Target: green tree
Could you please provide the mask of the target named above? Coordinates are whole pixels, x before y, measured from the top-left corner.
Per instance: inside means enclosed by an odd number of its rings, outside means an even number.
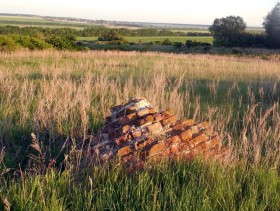
[[[172,43],[168,38],[163,41],[163,45],[172,45]]]
[[[265,19],[263,23],[263,25],[265,29],[267,37],[267,43],[269,47],[276,48],[280,48],[280,2],[278,2],[271,12],[269,12]]]
[[[234,46],[239,45],[240,41],[240,37],[245,33],[246,25],[242,17],[238,16],[228,16],[228,17],[220,19],[216,18],[211,26],[210,25],[209,31],[213,34],[214,38],[214,45],[219,46],[223,45],[226,46]]]
[[[128,42],[128,41],[124,39],[121,35],[114,30],[109,30],[111,31],[108,31],[102,34],[98,39],[98,41],[105,41],[109,42],[113,44],[127,44]]]

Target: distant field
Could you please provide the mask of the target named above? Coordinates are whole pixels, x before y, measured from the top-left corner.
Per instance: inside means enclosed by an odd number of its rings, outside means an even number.
[[[61,22],[49,21],[43,18],[39,17],[34,17],[16,16],[0,16],[0,25],[8,25],[19,26],[23,27],[28,26],[45,27],[52,28],[58,28],[65,27],[77,29],[81,29],[86,28],[91,26],[93,25],[87,24],[71,23]]]
[[[123,37],[130,42],[140,42],[145,43],[159,41],[163,41],[168,38],[170,41],[175,42],[180,42],[184,43],[187,41],[185,40],[190,40],[202,42],[213,43],[213,37],[206,37],[200,36],[202,37],[184,36],[186,37],[178,36],[153,36],[149,37]],[[93,41],[97,40],[98,37],[79,37],[76,39],[81,40]]]

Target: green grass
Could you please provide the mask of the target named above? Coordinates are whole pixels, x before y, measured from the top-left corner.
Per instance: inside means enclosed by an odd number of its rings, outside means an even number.
[[[1,53],[0,60],[0,144],[6,148],[0,148],[0,210],[3,209],[2,199],[6,197],[11,204],[13,210],[175,210],[280,210],[279,124],[280,70],[279,55],[265,56],[241,56],[195,55],[109,51],[69,52],[45,51],[20,51],[12,53]],[[230,142],[235,162],[231,166],[207,163],[197,160],[191,163],[176,162],[172,163],[163,163],[155,168],[133,174],[126,174],[120,165],[98,168],[87,163],[86,167],[79,167],[80,157],[79,143],[90,135],[94,135],[104,123],[104,119],[109,113],[111,107],[136,96],[143,96],[161,109],[173,107],[179,119],[193,118],[197,121],[210,120],[225,144]],[[48,169],[46,174],[44,165],[33,160],[28,156],[32,151],[29,146],[32,132],[36,133],[45,158],[44,164],[48,163],[49,159],[57,157],[57,169]],[[60,153],[62,143],[70,144]],[[32,167],[25,171],[29,163]]]
[[[134,174],[127,174],[120,166],[112,168],[106,167],[100,168],[92,167],[73,175],[69,170],[59,173],[55,171],[51,170],[45,175],[35,175],[30,177],[26,174],[19,180],[12,180],[1,186],[0,187],[0,198],[7,197],[14,210],[97,210],[185,210],[280,210],[280,179],[276,172],[272,170],[249,168],[242,167],[242,165],[234,168],[223,168],[218,165],[206,164],[196,161],[192,163],[175,163],[171,164],[163,163],[155,168],[142,172],[138,172]]]
[[[212,45],[213,41],[213,37],[199,37],[188,36],[184,37],[180,36],[155,36],[157,37],[152,36],[150,37],[123,37],[130,42],[135,42],[137,43],[141,41],[143,43],[153,42],[157,41],[161,41],[161,42],[168,38],[171,42],[180,42],[185,43],[187,39],[188,40],[203,42],[211,43]],[[77,40],[95,41],[99,38],[97,37],[78,37]]]

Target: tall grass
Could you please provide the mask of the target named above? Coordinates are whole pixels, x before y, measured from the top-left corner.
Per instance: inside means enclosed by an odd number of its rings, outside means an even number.
[[[30,146],[35,137],[44,157],[43,162],[56,160],[58,165],[66,157],[65,172],[52,170],[42,176],[27,176],[31,173],[15,173],[21,175],[21,180],[1,180],[0,196],[7,196],[16,209],[58,210],[69,209],[111,209],[116,210],[131,209],[182,209],[186,206],[190,209],[278,209],[279,205],[280,138],[280,112],[279,108],[280,86],[280,56],[260,57],[249,57],[198,55],[180,55],[157,53],[147,53],[108,51],[80,52],[61,52],[51,51],[29,52],[22,51],[11,54],[0,54],[0,174],[13,169],[36,167],[29,155],[36,152]],[[193,118],[197,121],[206,120],[210,121],[225,143],[230,149],[231,153],[228,159],[234,160],[237,166],[223,168],[216,164],[203,164],[199,162],[188,164],[175,163],[171,169],[165,164],[158,169],[129,176],[121,172],[121,167],[111,168],[84,170],[85,175],[75,174],[84,172],[78,167],[82,155],[78,144],[87,142],[102,125],[112,106],[124,102],[130,98],[144,96],[154,105],[158,105],[159,109],[173,107],[179,118]]]

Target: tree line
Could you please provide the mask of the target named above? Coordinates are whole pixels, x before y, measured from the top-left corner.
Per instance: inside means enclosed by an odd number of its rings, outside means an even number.
[[[113,29],[107,28],[100,26],[92,27],[79,30],[70,28],[53,28],[31,27],[8,26],[7,26],[0,26],[0,34],[5,35],[13,34],[26,35],[33,36],[39,38],[55,35],[56,36],[61,36],[61,37],[69,35],[69,34],[78,37],[99,37],[103,34],[107,33],[113,30],[114,31],[122,36],[187,36],[187,33],[182,32],[178,31],[163,30],[155,29],[135,29],[119,28]],[[200,36],[201,32],[192,32],[192,36]],[[208,33],[204,33],[204,37],[205,35],[212,36]]]
[[[249,33],[245,32],[247,25],[242,17],[236,16],[230,16],[223,18],[216,18],[213,23],[210,27],[209,30],[212,34],[214,38],[214,43],[213,41],[214,46],[224,46],[231,47],[235,46],[244,47],[261,47],[276,48],[280,48],[280,3],[277,3],[275,7],[267,15],[264,20],[263,25],[266,33],[256,34]]]

